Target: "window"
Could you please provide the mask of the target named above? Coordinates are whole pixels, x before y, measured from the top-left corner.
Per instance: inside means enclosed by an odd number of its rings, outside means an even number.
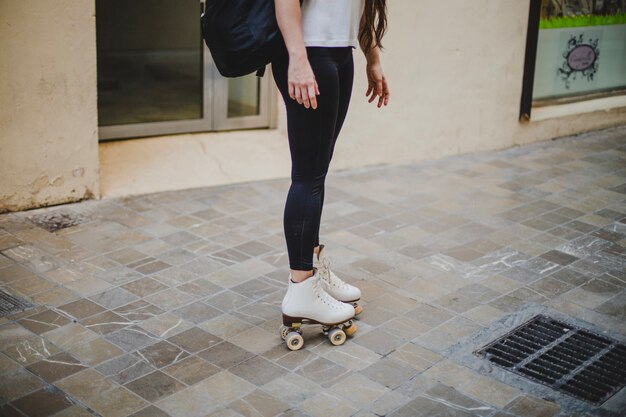
[[[531,105],[536,106],[585,100],[591,98],[626,94],[626,0],[531,0],[524,84],[521,115],[529,117]]]
[[[200,0],[96,0],[97,57],[98,63],[98,115],[100,140],[175,133],[232,129],[269,127],[270,116],[271,72],[267,72],[263,79],[254,75],[233,79],[224,79],[212,65],[210,54],[201,37],[200,20],[202,5]]]

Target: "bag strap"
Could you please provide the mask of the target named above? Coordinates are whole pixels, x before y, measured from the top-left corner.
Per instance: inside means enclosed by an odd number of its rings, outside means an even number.
[[[265,73],[266,67],[267,66],[264,66],[260,68],[256,71],[256,76],[259,77],[263,77]],[[302,7],[304,0],[300,0],[300,6]]]

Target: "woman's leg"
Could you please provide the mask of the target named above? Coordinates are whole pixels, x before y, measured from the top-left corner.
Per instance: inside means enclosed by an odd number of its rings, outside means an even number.
[[[321,195],[329,165],[335,133],[339,102],[339,77],[333,48],[307,47],[307,53],[320,90],[317,109],[306,108],[289,97],[287,80],[288,56],[283,55],[272,63],[274,78],[284,100],[287,112],[287,125],[292,166],[291,171],[291,184],[286,200],[283,221],[291,270],[308,272],[298,280],[306,278],[312,273],[313,250],[319,226],[321,210]]]
[[[352,93],[354,73],[354,66],[352,49],[349,49],[339,64],[338,72],[339,82],[339,88],[338,111],[333,140],[331,146],[329,161],[332,160],[333,151],[338,137],[344,122],[347,114]],[[314,246],[315,246],[315,253],[318,253],[319,247],[319,223]],[[324,203],[324,196],[325,190],[323,187],[321,192],[320,215],[320,220]]]

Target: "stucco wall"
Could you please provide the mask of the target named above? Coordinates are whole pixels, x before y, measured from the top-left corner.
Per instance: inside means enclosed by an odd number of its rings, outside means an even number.
[[[626,108],[524,123],[518,122],[524,63],[529,1],[500,0],[391,0],[389,4],[389,31],[382,44],[387,48],[382,57],[385,72],[390,84],[391,100],[386,108],[379,109],[365,100],[366,82],[363,54],[355,50],[356,68],[353,98],[342,136],[338,140],[333,158],[334,169],[381,163],[403,163],[483,150],[500,149],[626,123]]]
[[[197,133],[104,143],[97,147],[97,99],[94,0],[0,0],[0,78],[0,210],[16,210],[98,196],[101,181],[103,195],[120,195],[230,183],[289,176],[290,161],[285,132],[284,108],[278,95],[277,130],[259,132]],[[522,123],[518,121],[523,72],[529,0],[389,0],[389,31],[384,40],[383,64],[391,89],[390,105],[380,110],[366,101],[365,63],[360,50],[355,50],[355,83],[349,113],[334,153],[330,170],[386,163],[405,163],[463,153],[505,148],[626,123],[626,107]],[[98,147],[102,171],[99,179]],[[45,19],[35,17],[45,10]]]
[[[98,173],[96,58],[94,0],[0,0],[0,212],[26,209],[99,196]]]
[[[335,149],[330,170],[381,164],[408,163],[450,155],[506,148],[626,123],[626,107],[537,121],[519,122],[518,118],[522,85],[529,4],[529,0],[389,0],[389,30],[383,42],[386,48],[382,56],[383,66],[391,88],[391,104],[380,109],[366,100],[365,62],[361,50],[355,50],[355,76],[353,94],[348,115]],[[290,176],[290,163],[286,132],[285,110],[281,97],[277,96],[277,130],[173,135],[136,140],[101,143],[102,192],[104,196],[117,196],[257,180]]]

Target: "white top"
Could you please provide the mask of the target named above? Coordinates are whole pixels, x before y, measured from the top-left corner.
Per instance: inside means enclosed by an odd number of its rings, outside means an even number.
[[[365,6],[365,0],[304,0],[302,7],[302,27],[305,46],[350,46],[354,48],[358,48],[358,32],[360,20]]]

